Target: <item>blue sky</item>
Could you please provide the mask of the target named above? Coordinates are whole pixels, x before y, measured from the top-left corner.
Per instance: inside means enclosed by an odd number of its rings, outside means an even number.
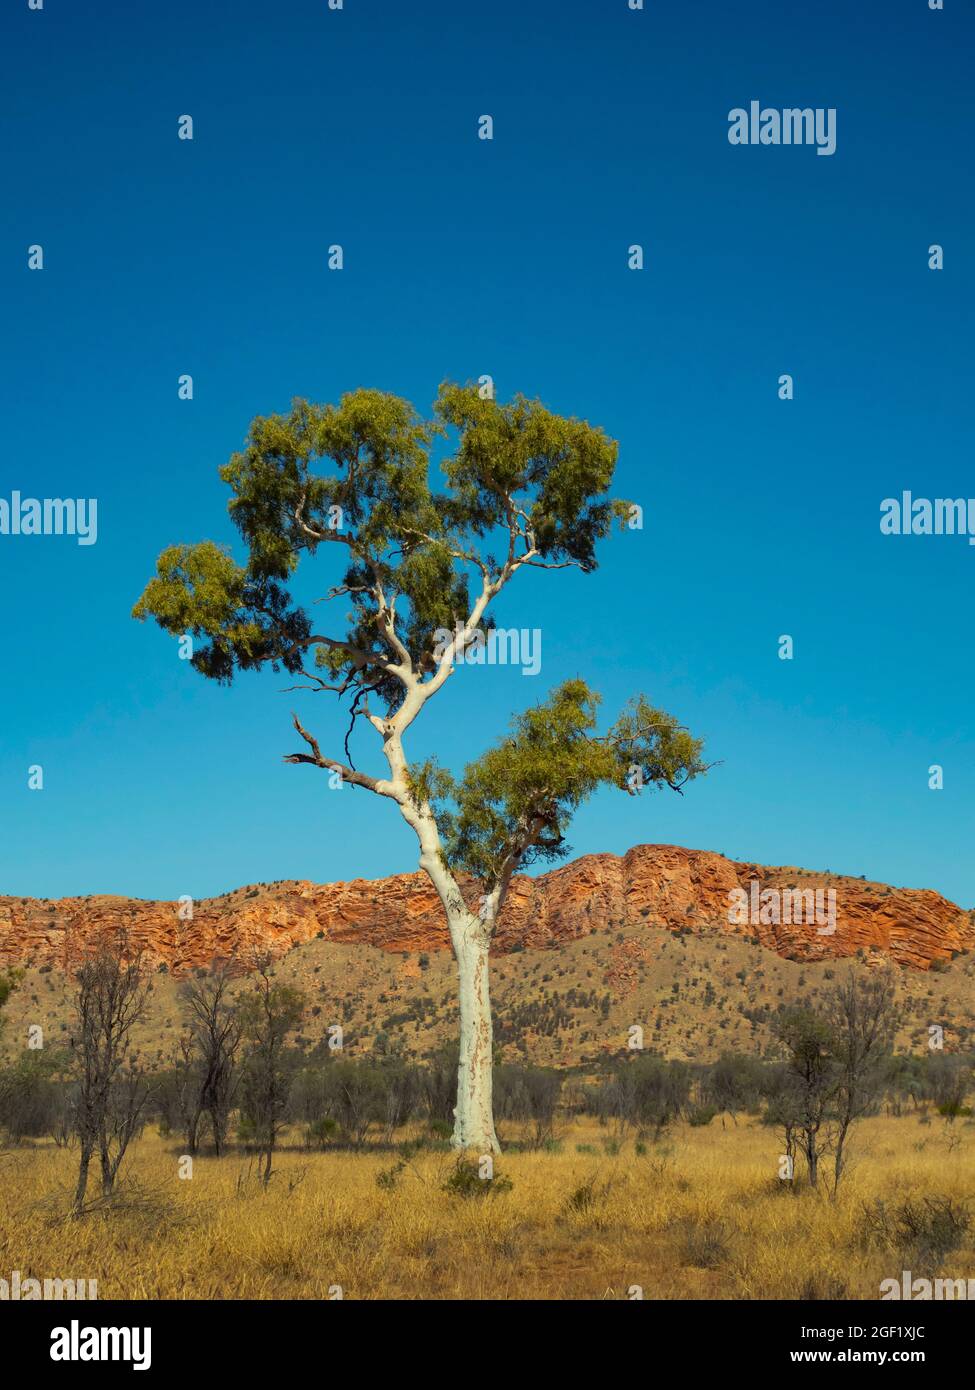
[[[63,3],[31,13],[23,0],[0,18],[4,184],[0,260],[7,352],[0,495],[97,497],[99,541],[0,535],[5,667],[0,703],[0,892],[46,896],[105,891],[174,899],[282,877],[328,880],[413,870],[416,845],[391,806],[280,760],[295,747],[284,680],[269,673],[217,688],[178,661],[173,640],[128,616],[163,547],[172,541],[234,540],[216,468],[242,443],[250,419],[304,395],[325,402],[360,384],[398,392],[427,410],[440,381],[492,374],[502,399],[519,390],[603,427],[621,442],[617,491],[643,505],[645,529],[610,540],[596,575],[530,574],[504,597],[498,622],[543,629],[543,672],[534,680],[506,667],[460,671],[417,728],[416,750],[459,768],[556,681],[580,673],[603,691],[608,715],[639,689],[704,735],[718,767],[681,797],[601,795],[579,814],[570,840],[579,854],[657,840],[930,888],[975,905],[972,591],[975,551],[960,537],[881,537],[882,498],[975,496],[971,424],[972,196],[968,86],[973,20],[955,0],[936,13],[922,0],[662,4],[634,13],[620,0],[497,0],[491,4],[350,0],[336,13],[321,0]],[[835,107],[837,150],[729,145],[728,112],[755,99],[768,107]],[[298,706],[325,746],[339,748],[346,721],[320,696]],[[177,400],[177,376],[193,373],[195,400]],[[44,245],[45,269],[27,271],[27,246]],[[927,269],[929,244],[945,245],[945,270]],[[329,244],[344,246],[345,270],[327,271]],[[795,400],[777,399],[779,374],[795,376]],[[626,269],[630,244],[644,245],[645,270]],[[477,140],[477,118],[493,115],[495,140]],[[194,141],[176,139],[181,114],[194,116]],[[777,659],[781,633],[795,638],[795,660]],[[40,763],[45,789],[28,791],[27,767]],[[932,763],[944,765],[944,790],[927,788]]]

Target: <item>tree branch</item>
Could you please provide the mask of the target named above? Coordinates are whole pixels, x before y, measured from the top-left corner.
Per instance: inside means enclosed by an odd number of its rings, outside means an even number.
[[[397,799],[391,783],[383,779],[376,779],[358,771],[339,761],[323,755],[318,742],[311,733],[302,726],[296,713],[292,712],[293,726],[312,751],[310,754],[297,753],[284,755],[284,761],[291,764],[307,764],[338,773],[343,781],[355,786],[361,786],[377,794]]]

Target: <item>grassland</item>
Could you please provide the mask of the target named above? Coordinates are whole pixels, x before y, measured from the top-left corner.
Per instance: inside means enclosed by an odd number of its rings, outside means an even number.
[[[752,1119],[718,1119],[706,1128],[678,1125],[659,1143],[616,1142],[594,1120],[563,1126],[556,1146],[548,1151],[508,1151],[495,1172],[511,1180],[511,1189],[464,1197],[443,1190],[455,1160],[449,1152],[422,1148],[403,1164],[397,1151],[307,1153],[296,1143],[279,1154],[269,1191],[260,1189],[247,1154],[197,1158],[189,1181],[178,1178],[179,1145],[151,1130],[134,1146],[120,1195],[111,1207],[77,1220],[65,1219],[76,1161],[74,1152],[42,1142],[0,1153],[0,1275],[97,1279],[100,1299],[327,1299],[338,1285],[346,1299],[625,1299],[637,1284],[647,1299],[878,1299],[881,1280],[903,1271],[975,1279],[975,1223],[925,1240],[888,1221],[882,1239],[870,1217],[882,1200],[888,1213],[935,1198],[950,1198],[957,1210],[975,1212],[975,1124],[909,1116],[867,1119],[857,1130],[855,1162],[836,1199],[779,1180],[777,1134]]]

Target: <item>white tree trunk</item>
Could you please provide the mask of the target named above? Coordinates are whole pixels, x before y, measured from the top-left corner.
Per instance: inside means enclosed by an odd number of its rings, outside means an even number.
[[[458,1071],[458,1089],[452,1145],[457,1149],[491,1153],[500,1152],[493,1121],[492,1092],[493,1036],[489,989],[489,952],[492,929],[501,898],[500,888],[491,895],[484,920],[472,914],[444,860],[441,840],[434,816],[428,803],[417,805],[411,795],[400,793],[397,797],[403,817],[416,833],[421,847],[420,864],[435,887],[446,915],[459,977],[460,1045]],[[396,787],[402,788],[406,782],[406,767],[398,733],[386,738],[385,749]]]
[[[457,1101],[452,1145],[459,1150],[477,1150],[480,1154],[501,1152],[494,1129],[492,1097],[493,1037],[489,987],[489,961],[490,929],[470,912],[450,915],[449,925],[459,976],[460,1042]]]

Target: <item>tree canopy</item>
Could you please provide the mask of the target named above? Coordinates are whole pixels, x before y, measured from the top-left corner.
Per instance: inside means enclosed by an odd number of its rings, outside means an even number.
[[[702,744],[679,725],[677,720],[638,696],[602,737],[596,730],[600,697],[578,678],[557,686],[548,699],[514,717],[509,734],[468,765],[458,784],[438,770],[426,794],[452,801],[454,807],[437,816],[445,839],[445,855],[451,868],[469,872],[492,888],[516,867],[564,858],[570,850],[564,835],[575,810],[603,784],[635,794],[645,787],[668,786],[675,790],[706,769],[701,759]]]
[[[665,785],[676,789],[705,770],[700,745],[676,720],[639,696],[602,736],[597,731],[598,696],[580,679],[567,681],[536,706],[515,717],[510,732],[455,780],[434,761],[411,767],[401,749],[401,736],[465,651],[493,622],[488,606],[522,568],[594,570],[597,544],[630,509],[610,494],[618,444],[586,421],[560,416],[522,395],[503,405],[477,387],[444,383],[428,420],[397,396],[365,388],[345,394],[336,407],[295,399],[289,414],[256,417],[244,446],[219,471],[232,492],[228,510],[248,552],[243,565],[213,541],[167,548],[133,613],[138,618],[153,617],[168,633],[194,636],[193,666],[220,682],[265,664],[300,675],[304,688],[349,696],[353,723],[364,716],[382,737],[392,777],[374,778],[322,752],[317,739],[293,719],[310,752],[290,754],[287,760],[333,770],[348,782],[394,798],[420,833],[420,818],[435,819],[444,865],[467,871],[501,892],[515,867],[566,854],[565,830],[575,808],[603,783],[632,792]],[[290,592],[299,563],[325,546],[343,546],[341,579],[317,600],[343,604],[343,615],[322,623]],[[445,440],[437,478],[432,449]]]
[[[434,632],[464,624],[472,613],[471,580],[496,593],[519,567],[562,564],[595,569],[595,542],[608,532],[617,506],[608,497],[618,447],[602,431],[576,419],[565,419],[520,396],[507,405],[481,398],[476,388],[443,384],[431,420],[423,420],[408,402],[381,391],[361,389],[345,394],[337,407],[295,400],[289,414],[255,418],[245,446],[219,470],[233,493],[228,510],[249,552],[244,566],[214,542],[169,547],[133,613],[138,618],[152,616],[171,634],[191,633],[201,644],[191,660],[203,674],[224,681],[267,662],[297,673],[310,649],[315,649],[318,682],[374,690],[395,709],[405,696],[405,671],[428,676],[434,672]],[[344,545],[348,554],[344,578],[327,596],[351,601],[345,633],[315,633],[308,611],[294,602],[287,586],[301,559],[326,544]],[[444,489],[431,487],[431,445],[454,430],[457,448],[442,462]],[[480,552],[479,541],[504,539],[503,555]]]

